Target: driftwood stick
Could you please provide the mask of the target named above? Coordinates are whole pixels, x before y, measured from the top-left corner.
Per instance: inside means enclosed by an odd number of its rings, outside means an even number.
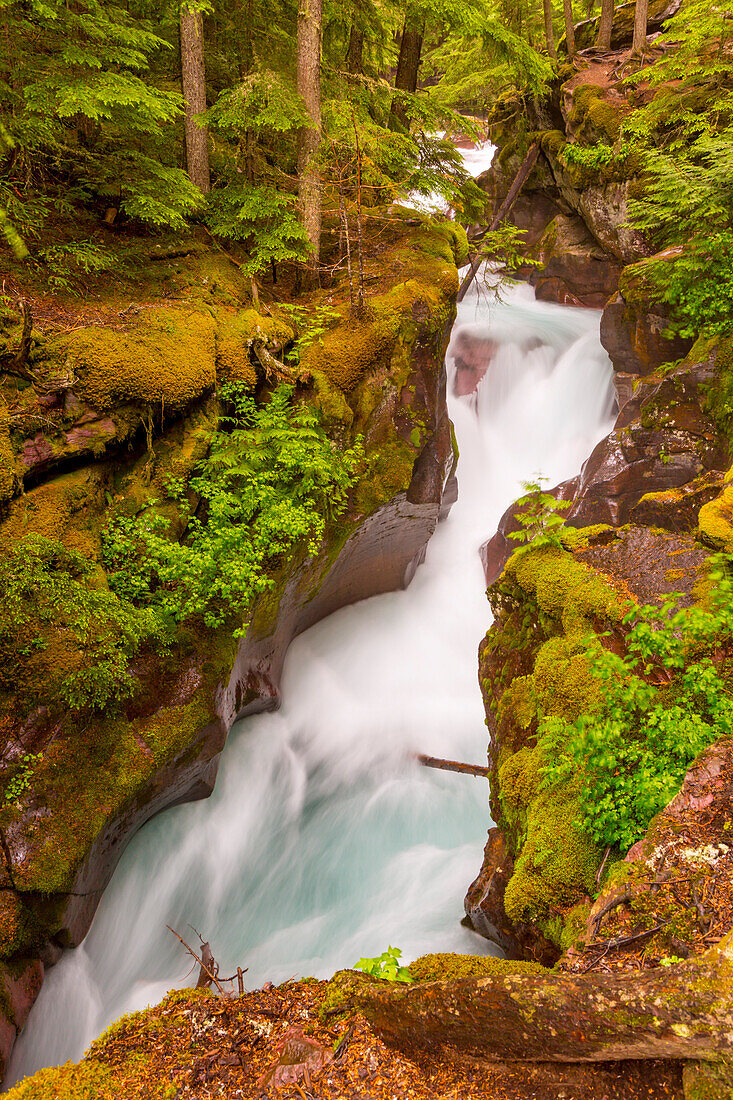
[[[535,141],[530,148],[521,165],[505,199],[490,225],[479,237],[479,241],[498,228],[508,215],[515,204],[537,161],[540,150],[540,143]],[[479,252],[474,258],[460,286],[457,297],[459,303],[463,300],[484,259]]]
[[[168,929],[181,943],[188,952],[199,964],[201,968],[196,988],[199,988],[209,983],[202,981],[202,976],[205,975],[214,983],[222,996],[227,998],[227,993],[223,988],[217,978],[215,961],[212,954],[208,943],[203,943],[201,957],[196,953],[171,926],[165,925]]]
[[[423,754],[418,754],[417,759],[423,766],[486,778],[488,777],[489,771],[488,767],[470,764],[428,756]]]

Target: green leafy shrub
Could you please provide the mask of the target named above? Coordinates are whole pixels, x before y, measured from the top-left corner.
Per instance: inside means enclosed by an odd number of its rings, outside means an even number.
[[[170,499],[176,503],[186,526],[180,541],[171,536],[169,520],[153,509],[134,517],[116,516],[104,536],[104,556],[113,589],[125,598],[179,621],[200,618],[211,629],[224,623],[231,615],[246,616],[255,598],[274,586],[267,570],[303,543],[311,554],[317,552],[328,519],[341,515],[364,452],[360,440],[342,452],[327,437],[314,410],[304,403],[292,403],[293,387],[279,386],[265,405],[258,406],[246,387],[234,383],[222,389],[222,396],[232,404],[232,414],[223,420],[229,431],[220,431],[213,439],[210,455],[186,485],[171,478],[168,484]],[[194,494],[198,504],[192,508],[189,494]]]
[[[354,969],[359,970],[372,977],[392,982],[413,983],[413,978],[408,967],[402,966],[399,961],[402,954],[401,950],[390,946],[380,956],[372,958],[361,958],[355,965]]]
[[[542,487],[543,477],[521,483],[526,492],[516,503],[522,510],[515,513],[515,518],[521,525],[521,530],[509,533],[507,538],[535,548],[544,545],[551,545],[563,550],[563,545],[560,535],[564,525],[562,513],[570,507],[570,502],[558,500],[551,494],[543,491]]]
[[[633,608],[622,621],[629,629],[624,657],[605,649],[594,638],[586,655],[602,701],[596,713],[584,714],[572,724],[557,718],[544,719],[539,742],[549,763],[542,769],[545,788],[576,778],[580,785],[580,805],[586,830],[598,844],[627,849],[642,836],[652,817],[663,809],[677,792],[691,762],[712,742],[733,732],[733,703],[720,667],[720,654],[733,635],[733,584],[720,557],[714,559],[713,582],[708,607],[679,608],[679,596],[671,596],[662,604]]]

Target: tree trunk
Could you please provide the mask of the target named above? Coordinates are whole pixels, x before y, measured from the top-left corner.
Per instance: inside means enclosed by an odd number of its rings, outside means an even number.
[[[322,0],[299,0],[297,42],[297,90],[303,99],[310,122],[300,130],[298,151],[299,197],[304,226],[311,249],[310,266],[314,274],[319,266],[321,225],[321,182],[318,161],[318,154],[321,137],[321,98],[320,77],[322,22]]]
[[[615,0],[602,0],[598,37],[596,45],[600,49],[608,50],[611,46],[611,42],[614,14]]]
[[[563,0],[564,17],[566,36],[566,46],[569,58],[573,58],[575,54],[574,14],[573,13],[572,0]]]
[[[550,58],[557,60],[557,56],[554,39],[552,5],[551,0],[543,0],[543,5],[546,45]]]
[[[194,117],[206,109],[203,24],[202,13],[188,6],[186,0],[182,0],[180,8],[180,30],[182,85],[185,111],[185,134],[187,170],[191,181],[205,193],[210,192],[210,178],[207,128],[196,121]]]
[[[363,71],[363,59],[364,31],[354,23],[351,27],[347,58],[347,69],[350,74],[355,75],[361,75]]]
[[[396,90],[414,94],[417,86],[425,23],[424,17],[418,16],[413,10],[408,9],[402,35],[394,86]],[[404,105],[396,96],[392,103],[390,117],[390,129],[409,129],[409,119]]]
[[[633,44],[631,53],[635,56],[641,56],[646,53],[648,13],[649,0],[636,0]]]
[[[591,1062],[649,1058],[718,1059],[733,1055],[733,932],[720,945],[694,960],[668,968],[615,973],[521,975],[464,979],[458,981],[389,986],[365,980],[353,989],[352,999],[389,1043],[401,1047],[446,1047],[485,1061]]]

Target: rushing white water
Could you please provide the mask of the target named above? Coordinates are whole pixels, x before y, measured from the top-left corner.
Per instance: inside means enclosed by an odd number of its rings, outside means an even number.
[[[473,292],[462,305],[452,347],[469,338],[493,348],[493,360],[476,397],[449,398],[460,449],[459,501],[430,543],[426,562],[407,591],[371,599],[339,612],[298,638],[290,649],[284,673],[282,710],[238,722],[229,739],[212,799],[170,810],[146,826],[129,846],[100,906],[87,939],[50,971],[12,1061],[10,1082],[49,1064],[77,1058],[108,1022],[122,1013],[156,1002],[173,984],[186,985],[187,960],[166,924],[189,936],[189,923],[208,939],[225,975],[247,965],[249,987],[298,975],[324,976],[395,944],[408,961],[426,950],[492,951],[489,944],[461,927],[462,897],[480,865],[488,821],[486,784],[481,780],[421,768],[410,759],[414,751],[479,762],[485,758],[486,734],[476,672],[477,644],[491,622],[477,548],[495,529],[502,512],[520,492],[520,482],[541,471],[552,484],[576,473],[595,443],[609,430],[613,405],[610,364],[599,343],[599,313],[536,303],[529,288],[517,285],[502,304]]]

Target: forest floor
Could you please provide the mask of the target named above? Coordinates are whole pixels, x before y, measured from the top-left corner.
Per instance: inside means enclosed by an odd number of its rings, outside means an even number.
[[[257,990],[231,1000],[194,990],[174,991],[158,1007],[124,1018],[95,1043],[80,1068],[64,1067],[72,1075],[97,1062],[98,1070],[115,1081],[112,1095],[143,1099],[172,1095],[177,1099],[281,1097],[285,1100],[475,1100],[622,1100],[682,1098],[681,1062],[631,1062],[594,1065],[525,1064],[484,1064],[445,1052],[397,1051],[386,1046],[361,1014],[334,1020],[322,1011],[328,983],[310,979]]]

